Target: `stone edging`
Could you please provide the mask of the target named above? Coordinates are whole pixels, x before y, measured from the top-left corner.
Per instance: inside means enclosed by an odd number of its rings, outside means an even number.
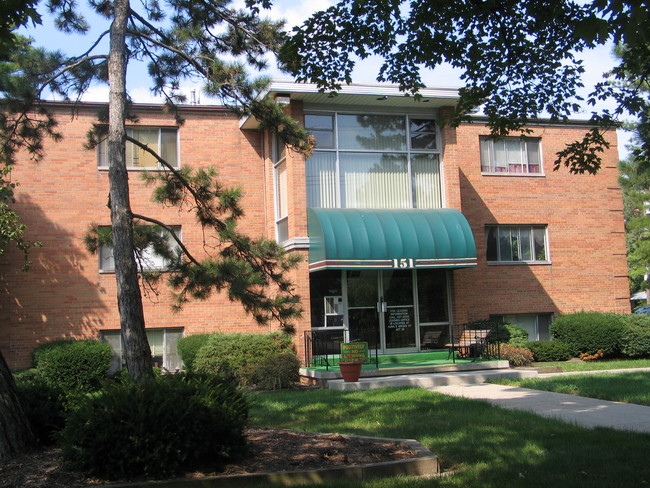
[[[120,483],[103,485],[112,488],[215,488],[240,486],[244,482],[256,483],[261,485],[272,483],[286,486],[325,482],[343,479],[357,481],[402,475],[415,476],[431,476],[441,474],[437,456],[416,441],[408,439],[401,439],[379,438],[363,436],[346,436],[362,439],[381,440],[404,443],[412,450],[416,452],[416,457],[400,460],[360,465],[340,466],[336,467],[297,471],[216,476],[201,478],[152,481],[128,483]]]

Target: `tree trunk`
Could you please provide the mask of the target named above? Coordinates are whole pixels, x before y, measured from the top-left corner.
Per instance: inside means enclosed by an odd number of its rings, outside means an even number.
[[[19,398],[14,379],[1,352],[0,354],[0,461],[7,460],[18,454],[26,451],[35,445],[35,439]]]
[[[129,11],[129,0],[115,0],[114,5],[114,17],[110,32],[110,47],[108,67],[109,73],[109,121],[108,146],[111,215],[118,307],[120,316],[121,332],[126,358],[127,369],[133,378],[140,380],[153,375],[150,348],[146,337],[141,292],[138,279],[138,272],[134,254],[132,220],[129,195],[128,173],[126,167],[125,147],[126,143],[125,124],[126,104],[126,69],[127,63],[125,35]]]

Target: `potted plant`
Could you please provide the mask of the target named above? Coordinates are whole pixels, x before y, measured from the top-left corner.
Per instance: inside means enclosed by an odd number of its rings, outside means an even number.
[[[344,382],[357,382],[360,376],[362,365],[368,356],[368,346],[367,342],[353,342],[349,343],[341,343],[341,361],[339,362],[339,366]]]

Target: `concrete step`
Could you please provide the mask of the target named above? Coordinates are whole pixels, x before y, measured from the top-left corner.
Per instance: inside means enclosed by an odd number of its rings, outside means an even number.
[[[425,388],[432,388],[453,385],[485,383],[489,380],[497,378],[512,378],[516,379],[538,377],[538,372],[534,370],[521,370],[502,369],[498,370],[481,370],[465,372],[460,372],[417,374],[381,377],[362,377],[358,382],[345,382],[341,379],[333,379],[327,380],[327,388],[342,391],[351,391],[377,389],[382,388],[411,386]]]

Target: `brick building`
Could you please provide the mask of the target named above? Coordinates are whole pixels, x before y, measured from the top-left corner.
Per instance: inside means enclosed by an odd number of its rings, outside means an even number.
[[[608,134],[611,144],[598,175],[571,175],[565,170],[551,171],[555,155],[566,143],[581,137],[587,127],[579,121],[561,125],[539,122],[528,137],[491,140],[481,119],[454,129],[434,124],[456,101],[455,89],[424,89],[420,101],[400,95],[394,87],[383,85],[353,85],[331,98],[309,85],[274,82],[269,92],[314,134],[318,145],[309,159],[278,146],[272,134],[259,130],[255,119],[240,120],[221,107],[183,106],[184,125],[177,127],[172,116],[151,105],[134,106],[140,122],[129,128],[134,136],[158,149],[180,165],[215,166],[224,185],[240,185],[244,191],[241,229],[250,235],[273,237],[306,259],[291,275],[306,310],[297,325],[296,347],[303,358],[305,330],[338,339],[351,340],[372,335],[380,352],[412,352],[444,345],[450,325],[498,316],[527,328],[531,340],[548,338],[550,321],[558,314],[584,310],[630,312],[621,192],[617,184],[616,133]],[[84,248],[83,237],[92,222],[109,226],[108,173],[102,147],[89,151],[82,147],[100,104],[84,104],[71,115],[70,105],[54,104],[64,141],[46,143],[44,160],[36,163],[24,156],[11,175],[18,184],[15,209],[27,226],[28,238],[42,241],[44,247],[32,250],[33,269],[23,274],[19,254],[8,250],[0,265],[3,298],[0,302],[0,349],[13,369],[29,367],[32,349],[41,342],[67,337],[102,337],[119,350],[119,322],[111,257],[107,249],[93,256]],[[205,332],[266,331],[224,296],[188,303],[180,314],[172,313],[170,292],[163,287],[158,295],[150,293],[144,298],[145,318],[154,357],[170,369],[179,365],[174,345],[180,336]],[[175,227],[186,246],[200,250],[204,237],[192,214],[152,203],[150,190],[138,177],[138,171],[158,164],[132,148],[129,154],[132,211],[157,218]]]

